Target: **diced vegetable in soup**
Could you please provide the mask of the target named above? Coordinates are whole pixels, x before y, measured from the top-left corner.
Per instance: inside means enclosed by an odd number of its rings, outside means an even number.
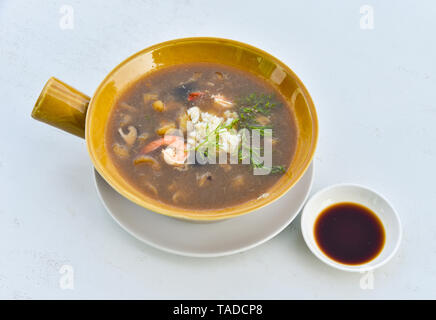
[[[245,202],[268,197],[269,189],[280,179],[292,174],[288,169],[295,151],[297,136],[294,118],[285,100],[271,84],[247,72],[217,64],[197,63],[170,67],[152,72],[132,85],[118,100],[114,106],[106,132],[106,141],[111,158],[124,178],[144,194],[168,205],[196,210],[215,210],[238,205]],[[268,166],[262,159],[269,155],[271,160]],[[262,174],[257,174],[255,169],[261,169]],[[257,133],[257,145],[253,132]],[[247,139],[244,132],[251,134]]]

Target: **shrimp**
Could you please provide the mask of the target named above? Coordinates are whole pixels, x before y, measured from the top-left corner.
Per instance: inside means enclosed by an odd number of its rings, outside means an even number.
[[[200,97],[204,95],[204,93],[202,92],[191,92],[190,94],[189,92],[188,99],[187,97],[188,101],[192,101],[195,100]]]
[[[151,152],[157,149],[162,146],[167,146],[174,143],[181,141],[183,141],[183,138],[179,136],[167,135],[165,137],[155,140],[146,145],[141,151],[141,154],[146,154]]]
[[[212,97],[214,100],[215,104],[219,105],[220,106],[225,108],[229,108],[233,106],[233,102],[229,100],[226,99],[223,95],[219,94],[217,95],[212,95]]]
[[[165,161],[168,165],[175,166],[183,166],[188,156],[187,148],[186,144],[183,141],[179,140],[178,141],[173,143],[162,151],[163,157]]]

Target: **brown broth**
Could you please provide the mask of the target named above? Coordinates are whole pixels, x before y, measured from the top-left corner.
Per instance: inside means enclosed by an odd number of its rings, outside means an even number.
[[[344,264],[353,265],[359,265],[371,261],[380,253],[384,246],[385,240],[385,233],[383,225],[377,215],[369,209],[359,204],[345,202],[347,203],[338,203],[326,208],[318,217],[315,223],[314,231],[315,239],[319,247],[327,256],[336,261]]]
[[[191,164],[186,172],[170,166],[162,160],[161,148],[149,153],[160,162],[160,170],[154,170],[150,165],[133,165],[133,160],[146,144],[161,137],[155,132],[162,122],[177,122],[177,118],[193,105],[198,106],[201,110],[221,116],[224,111],[218,109],[206,99],[197,99],[195,103],[179,98],[185,94],[182,90],[208,92],[222,95],[234,101],[252,93],[274,94],[274,99],[282,105],[273,110],[270,117],[274,136],[277,142],[273,147],[273,164],[281,164],[287,171],[295,151],[297,136],[294,118],[286,102],[277,90],[269,83],[249,73],[224,65],[204,63],[197,63],[170,67],[153,72],[131,85],[116,103],[112,111],[106,131],[106,142],[111,157],[123,177],[143,193],[169,205],[200,210],[210,210],[230,207],[257,198],[269,190],[286,173],[274,174],[263,176],[254,175],[251,165],[233,164],[229,167],[213,164]],[[127,126],[134,126],[139,134],[146,133],[150,136],[144,141],[137,140],[126,157],[119,157],[113,150],[114,145],[122,145],[124,142],[117,130],[121,127],[127,133]],[[144,97],[146,93],[156,94],[165,104],[165,112],[156,112],[150,103],[144,103]],[[198,187],[198,177],[208,172],[211,176],[204,187]],[[243,184],[235,187],[235,177],[242,177]],[[177,191],[184,193],[175,201],[173,197]],[[187,83],[184,89],[179,88],[181,83]],[[134,108],[125,108],[126,104]]]

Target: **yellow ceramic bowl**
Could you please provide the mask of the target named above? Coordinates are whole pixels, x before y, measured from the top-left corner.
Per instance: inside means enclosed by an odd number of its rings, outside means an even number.
[[[88,150],[95,167],[104,179],[116,190],[125,197],[143,207],[159,213],[174,217],[195,220],[215,220],[233,217],[253,211],[276,200],[290,189],[302,176],[310,164],[315,152],[318,133],[318,123],[314,105],[308,92],[299,78],[283,63],[266,52],[246,44],[231,40],[215,38],[184,38],[161,43],[143,50],[128,58],[111,71],[99,86],[92,99],[56,79],[52,78],[48,81],[39,98],[32,113],[33,117],[86,139]],[[296,152],[290,166],[289,174],[285,174],[269,191],[270,197],[254,200],[235,206],[217,210],[189,210],[165,204],[146,196],[130,184],[122,177],[109,156],[105,141],[105,131],[111,110],[117,100],[126,89],[145,74],[169,66],[193,62],[208,62],[226,64],[253,73],[273,85],[286,98],[296,120],[298,134]]]

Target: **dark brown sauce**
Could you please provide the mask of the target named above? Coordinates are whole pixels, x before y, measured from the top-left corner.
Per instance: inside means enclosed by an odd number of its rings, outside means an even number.
[[[314,231],[315,239],[320,249],[330,258],[340,263],[351,265],[359,265],[372,260],[380,253],[383,248],[385,241],[385,231],[382,223],[375,213],[363,206],[355,203],[345,202],[332,205],[323,210],[318,217],[315,223]]]

